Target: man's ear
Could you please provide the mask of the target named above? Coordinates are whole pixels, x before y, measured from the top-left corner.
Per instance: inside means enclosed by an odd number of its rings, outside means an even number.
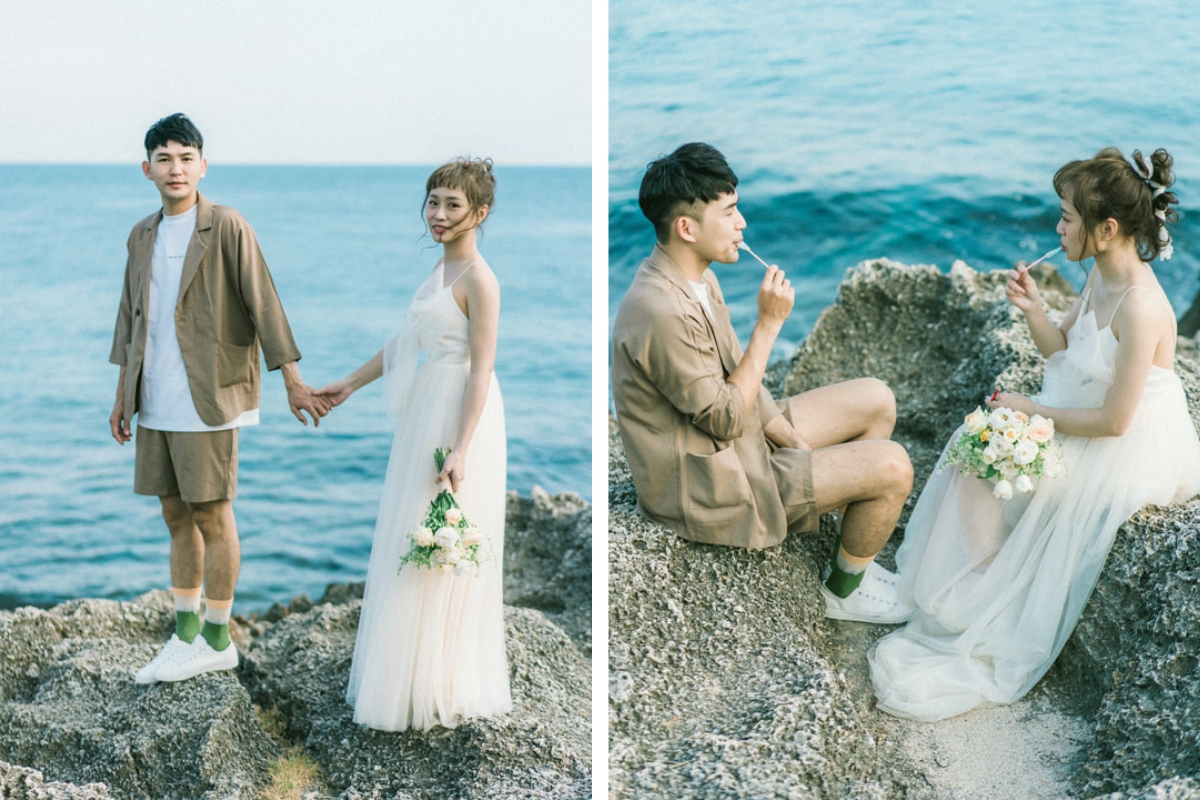
[[[685,215],[681,215],[676,217],[673,223],[673,228],[677,236],[683,241],[693,243],[696,241],[697,228],[698,224],[697,221]]]

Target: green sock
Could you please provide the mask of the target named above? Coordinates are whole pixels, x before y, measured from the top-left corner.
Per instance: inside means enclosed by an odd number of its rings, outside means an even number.
[[[221,624],[205,621],[200,634],[214,650],[221,651],[230,646],[229,629],[228,624]]]
[[[191,643],[201,631],[201,625],[200,614],[197,612],[176,611],[176,628],[175,633],[184,642]]]
[[[835,562],[831,566],[830,574],[824,583],[827,589],[839,598],[846,598],[860,585],[865,575],[865,570],[857,573],[848,573],[841,569]]]
[[[841,550],[841,536],[840,531],[835,540],[830,562],[830,573],[824,584],[829,591],[839,598],[845,598],[855,591],[861,583],[865,575],[865,568],[857,572],[849,572],[840,567],[838,557]]]

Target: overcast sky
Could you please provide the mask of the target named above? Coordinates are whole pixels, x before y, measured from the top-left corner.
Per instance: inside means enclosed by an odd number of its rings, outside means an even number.
[[[444,0],[432,4],[401,0],[206,0],[184,3],[159,0],[4,0],[0,17],[0,162],[124,163],[145,158],[140,144],[147,128],[162,115],[184,110],[204,134],[206,158],[225,163],[428,164],[461,154],[488,155],[501,164],[589,164],[591,155],[591,17],[589,0]]]

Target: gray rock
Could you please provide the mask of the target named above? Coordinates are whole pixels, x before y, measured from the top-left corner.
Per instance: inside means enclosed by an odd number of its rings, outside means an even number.
[[[103,784],[89,784],[81,786],[57,781],[46,781],[43,774],[39,771],[0,762],[0,797],[10,800],[112,800],[112,796]]]
[[[46,611],[28,608],[0,614],[0,635],[4,656],[0,677],[0,758],[13,764],[34,766],[51,780],[80,784],[101,783],[120,798],[176,798],[183,800],[254,797],[265,783],[268,767],[279,751],[261,728],[247,692],[232,673],[211,674],[183,683],[140,686],[133,682],[133,673],[156,653],[166,639],[173,614],[167,595],[161,592],[128,604],[96,599],[73,601]]]
[[[244,655],[240,670],[206,675],[177,684],[135,685],[132,674],[155,654],[173,629],[174,615],[169,592],[152,592],[129,603],[79,599],[48,610],[26,608],[0,614],[0,798],[233,800],[259,797],[282,750],[264,729],[250,696],[264,709],[280,711],[290,734],[322,768],[322,787],[304,795],[315,800],[329,787],[339,798],[590,798],[590,665],[581,648],[590,646],[590,590],[590,557],[590,506],[573,494],[551,497],[541,493],[529,499],[510,497],[512,555],[506,558],[507,592],[543,605],[576,639],[539,610],[506,607],[507,640],[515,706],[512,714],[425,733],[387,734],[355,726],[343,700],[361,599],[361,584],[332,585],[316,605],[303,595],[246,620],[236,617],[230,632]],[[512,564],[510,559],[528,557],[530,565]]]
[[[833,543],[830,519],[818,534],[791,538],[780,546],[755,554],[688,543],[635,514],[636,497],[617,436],[610,436],[610,781],[615,799],[646,796],[843,798],[928,796],[927,783],[898,742],[886,740],[859,668],[841,669],[848,649],[857,660],[882,627],[823,623],[815,576]],[[1094,718],[1094,740],[1074,779],[1079,795],[1116,798],[1199,798],[1194,779],[1200,772],[1200,502],[1145,509],[1124,525],[1086,615],[1052,673],[1074,711]],[[772,366],[767,382],[777,397],[845,379],[869,376],[885,379],[897,396],[896,439],[908,448],[916,473],[915,490],[883,562],[901,539],[904,523],[946,440],[967,413],[996,387],[1027,392],[1038,389],[1043,365],[1018,311],[1003,299],[1004,272],[980,274],[957,262],[948,273],[881,260],[863,263],[848,273],[837,296],[792,359]],[[1180,340],[1178,363],[1192,409],[1200,409],[1200,361],[1195,341]],[[1073,303],[1070,287],[1050,267],[1037,276],[1053,319]]]
[[[288,616],[257,641],[247,660],[247,682],[259,703],[273,705],[282,712],[291,733],[319,763],[326,782],[344,798],[410,796],[424,798],[581,798],[591,796],[589,665],[566,635],[537,611],[506,608],[508,654],[514,702],[514,712],[497,718],[467,721],[452,730],[394,733],[371,730],[355,724],[344,698],[361,600],[342,605],[322,604],[309,613]]]
[[[567,633],[586,657],[591,656],[591,506],[577,494],[549,495],[539,487],[534,487],[530,498],[509,492],[505,540],[504,571],[504,600],[507,605],[539,610]]]

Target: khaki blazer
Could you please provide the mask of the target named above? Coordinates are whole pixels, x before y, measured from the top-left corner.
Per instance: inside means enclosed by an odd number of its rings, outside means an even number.
[[[217,205],[199,196],[196,226],[186,253],[175,315],[176,329],[191,392],[199,417],[208,425],[221,425],[259,405],[260,368],[259,355],[260,342],[269,370],[301,358],[252,228],[236,210]],[[126,419],[132,418],[138,406],[147,335],[146,312],[148,306],[154,245],[162,210],[134,225],[127,242],[128,257],[109,362],[126,367],[122,390]]]
[[[637,491],[639,511],[690,541],[759,549],[780,543],[790,530],[812,530],[818,520],[813,503],[809,452],[789,449],[771,449],[762,428],[781,411],[765,388],[761,390],[754,413],[747,413],[740,390],[726,380],[743,357],[717,279],[711,270],[704,273],[714,317],[710,319],[680,268],[659,246],[641,266],[621,304],[614,324],[611,375],[618,425]]]

